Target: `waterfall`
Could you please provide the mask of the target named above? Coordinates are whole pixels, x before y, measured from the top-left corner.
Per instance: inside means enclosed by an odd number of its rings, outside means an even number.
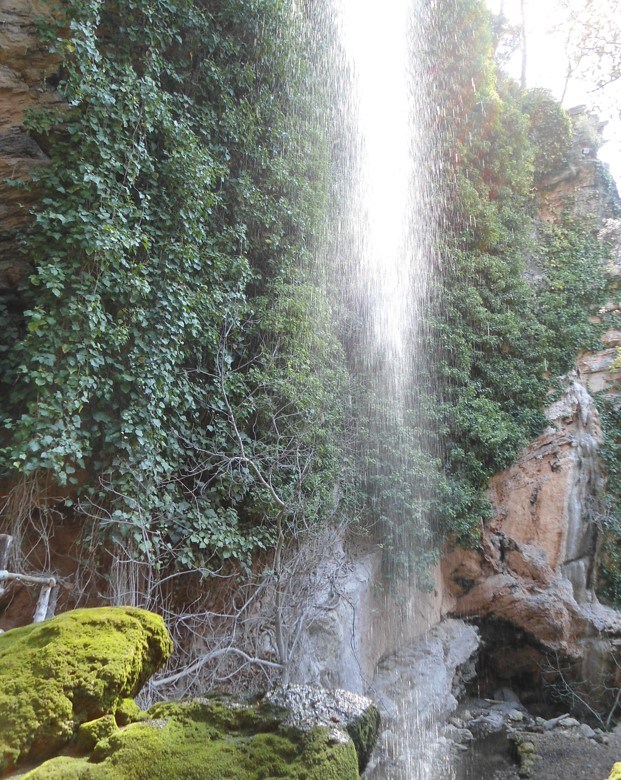
[[[442,201],[438,188],[439,155],[430,129],[435,108],[429,92],[430,75],[425,52],[426,26],[434,11],[422,0],[391,0],[383,6],[369,0],[334,0],[340,52],[334,92],[346,148],[342,171],[340,216],[331,250],[336,258],[334,278],[351,337],[349,347],[354,374],[367,389],[364,403],[367,491],[373,496],[376,515],[382,517],[380,536],[392,574],[407,579],[418,569],[423,570],[430,546],[429,521],[424,510],[430,489],[430,478],[421,464],[432,460],[433,448],[425,415],[425,400],[431,398],[433,356],[427,331],[437,259],[436,232]],[[419,693],[404,678],[385,760],[373,770],[372,778],[414,780],[450,777],[450,770],[437,755],[432,711],[418,702]],[[411,606],[403,612],[403,637],[412,636],[412,622],[418,621],[416,632],[423,635],[428,627],[410,588],[406,599]]]

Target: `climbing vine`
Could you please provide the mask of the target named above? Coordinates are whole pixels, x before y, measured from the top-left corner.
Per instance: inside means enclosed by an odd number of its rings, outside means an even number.
[[[551,175],[559,172],[569,157],[572,141],[569,119],[556,101],[540,90],[525,92],[498,71],[493,61],[489,16],[483,4],[469,0],[451,0],[442,5],[452,30],[459,29],[461,37],[442,50],[442,39],[431,43],[444,53],[436,73],[437,102],[451,109],[439,114],[436,134],[442,139],[446,198],[441,229],[442,272],[436,329],[441,351],[438,367],[439,400],[438,417],[446,436],[445,471],[449,479],[448,500],[444,515],[447,528],[463,543],[475,544],[487,511],[483,494],[491,475],[508,467],[522,447],[543,428],[543,411],[557,377],[572,368],[579,349],[594,345],[598,328],[589,320],[602,301],[605,285],[603,256],[595,225],[586,220],[582,223],[568,215],[552,226],[537,218],[537,187]]]
[[[49,151],[51,164],[35,174],[43,199],[24,245],[36,268],[23,295],[23,327],[3,346],[3,381],[8,401],[3,466],[6,475],[47,473],[68,492],[67,505],[76,502],[113,535],[134,544],[138,555],[158,564],[203,567],[214,557],[249,562],[252,551],[273,541],[276,516],[304,511],[311,521],[327,500],[338,469],[333,443],[339,426],[339,352],[326,315],[305,318],[307,334],[300,333],[300,312],[312,297],[302,271],[296,281],[293,266],[304,268],[323,195],[313,118],[293,29],[293,7],[287,3],[226,0],[208,6],[189,0],[93,0],[65,4],[65,16],[42,26],[41,33],[62,59],[60,91],[67,103],[63,109],[32,112],[27,127]],[[314,495],[302,510],[289,508],[300,492]],[[291,80],[292,58],[297,58],[298,82]],[[282,303],[273,310],[271,298],[278,295]],[[287,288],[278,279],[284,274],[291,280]]]

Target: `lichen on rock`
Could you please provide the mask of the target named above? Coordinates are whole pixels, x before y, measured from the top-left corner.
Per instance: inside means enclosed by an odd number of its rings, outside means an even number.
[[[17,765],[39,761],[55,754],[71,741],[81,724],[108,715],[113,715],[124,700],[135,696],[153,673],[162,666],[172,652],[172,643],[161,618],[146,611],[133,608],[101,608],[71,611],[42,623],[12,630],[0,635],[0,774],[9,772]]]
[[[342,690],[326,690],[307,685],[288,685],[269,692],[265,698],[266,702],[285,708],[288,712],[286,723],[302,730],[319,726],[346,732],[354,743],[359,760],[359,770],[363,771],[368,762],[378,737],[380,722],[379,710],[367,698]]]

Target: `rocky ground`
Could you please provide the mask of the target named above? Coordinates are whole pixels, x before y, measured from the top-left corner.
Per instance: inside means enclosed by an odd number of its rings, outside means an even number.
[[[547,719],[532,716],[516,699],[473,699],[464,701],[445,729],[444,738],[452,743],[455,756],[455,780],[510,780],[522,778],[533,778],[537,780],[566,780],[567,776],[579,780],[607,780],[613,764],[621,759],[621,728],[607,734],[567,715]]]

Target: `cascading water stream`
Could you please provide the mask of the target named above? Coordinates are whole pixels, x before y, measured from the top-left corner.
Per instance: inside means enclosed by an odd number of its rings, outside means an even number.
[[[352,178],[354,196],[351,225],[356,238],[355,246],[358,282],[368,307],[366,322],[367,353],[381,352],[386,369],[384,379],[396,393],[404,378],[402,368],[406,364],[407,326],[414,301],[410,273],[411,242],[413,163],[410,147],[412,130],[410,120],[412,110],[409,77],[409,49],[407,37],[410,7],[408,0],[396,0],[379,10],[376,4],[357,0],[340,0],[338,22],[345,54],[351,70],[352,109],[355,113],[353,166],[349,173]]]
[[[426,522],[413,504],[424,504],[427,486],[417,483],[411,452],[430,453],[420,397],[429,397],[429,367],[433,358],[425,335],[436,260],[435,228],[441,208],[436,147],[430,131],[433,110],[424,42],[426,20],[432,15],[428,4],[418,0],[391,0],[380,7],[371,0],[334,0],[342,61],[338,64],[340,87],[337,93],[347,145],[344,190],[346,196],[335,246],[341,305],[355,318],[354,362],[368,386],[370,401],[366,414],[372,451],[368,463],[378,463],[384,479],[393,472],[409,483],[403,494],[413,497],[410,514],[404,522],[402,510],[385,498],[378,502],[378,512],[398,528],[390,542],[410,564],[425,557]],[[371,773],[374,779],[425,780],[451,777],[450,768],[435,749],[433,707],[422,714],[417,692],[404,683],[391,728],[391,745],[383,762]],[[409,593],[410,607],[403,616],[403,636],[422,635],[428,627]],[[379,481],[378,474],[369,474],[369,484]],[[391,447],[382,446],[385,437],[391,437]]]

